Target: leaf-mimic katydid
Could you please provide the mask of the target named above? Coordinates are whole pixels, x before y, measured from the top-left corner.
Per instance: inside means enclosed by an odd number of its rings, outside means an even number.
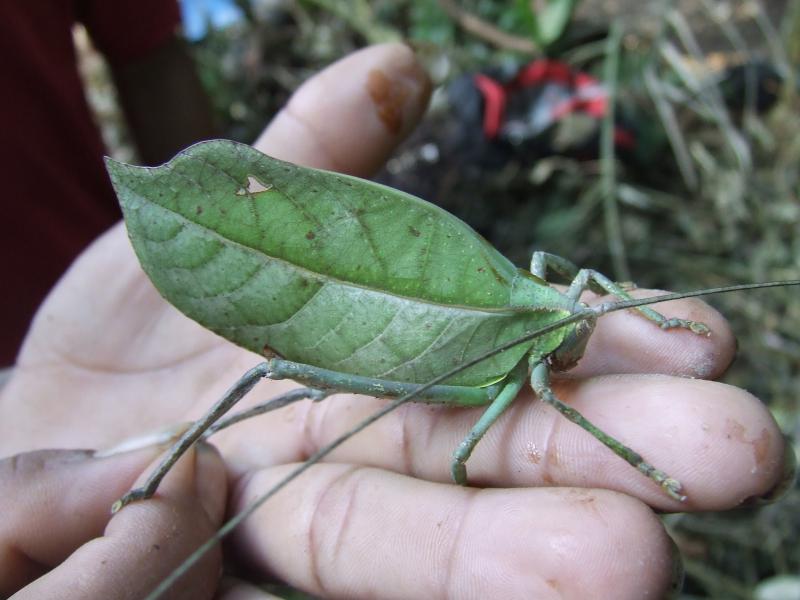
[[[686,328],[699,335],[710,334],[705,324],[666,318],[645,306],[677,295],[633,301],[624,288],[593,270],[579,270],[567,260],[535,252],[529,272],[515,267],[464,223],[431,204],[401,192],[344,175],[303,168],[266,157],[250,147],[222,140],[195,145],[160,168],[139,168],[108,161],[108,167],[123,208],[129,235],[144,269],[165,298],[192,319],[237,344],[271,358],[248,372],[203,419],[190,428],[145,485],[127,494],[114,508],[153,494],[164,475],[182,452],[218,422],[221,416],[261,378],[289,378],[310,386],[309,390],[276,399],[259,410],[270,410],[304,397],[319,399],[339,391],[400,398],[375,415],[375,419],[409,400],[489,408],[454,452],[451,475],[459,484],[467,481],[465,464],[475,446],[529,379],[537,395],[662,487],[673,499],[684,499],[680,483],[601,430],[556,397],[550,387],[549,372],[566,370],[578,363],[599,314],[632,307],[661,328]],[[586,288],[618,297],[623,301],[590,308],[579,300]],[[355,430],[324,448],[292,474],[292,478],[355,433]],[[572,282],[564,293],[551,286],[545,279],[551,272]],[[241,520],[239,516],[218,533],[217,540]]]

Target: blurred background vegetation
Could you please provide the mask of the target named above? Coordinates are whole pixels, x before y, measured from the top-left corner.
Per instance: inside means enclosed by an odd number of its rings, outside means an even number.
[[[642,286],[678,290],[800,277],[800,0],[764,2],[597,0],[374,0],[183,0],[184,24],[203,80],[227,137],[250,143],[291,94],[312,73],[365,44],[393,40],[408,40],[424,55],[440,84],[425,122],[395,155],[378,179],[434,201],[463,218],[522,267],[534,249],[543,249]],[[684,558],[687,574],[681,598],[800,599],[800,489],[796,483],[779,502],[762,508],[744,508],[722,514],[671,515],[663,517]],[[797,452],[800,428],[800,291],[791,287],[710,298],[731,321],[739,340],[739,354],[723,381],[748,389],[767,403]],[[474,73],[483,72],[503,83],[528,62],[544,57],[598,78],[613,108],[598,119],[572,114],[534,138],[486,139],[481,126],[482,102],[472,83]],[[118,158],[133,158],[103,67],[81,32],[77,32],[90,97],[104,126],[107,143]],[[614,124],[623,124],[636,140],[633,148],[614,144]],[[531,93],[516,103],[524,121],[526,103],[541,101],[541,94]]]

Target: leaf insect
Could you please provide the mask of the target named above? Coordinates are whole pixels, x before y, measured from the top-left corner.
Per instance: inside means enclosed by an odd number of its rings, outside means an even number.
[[[764,287],[800,284],[800,280],[742,285],[634,300],[626,289],[594,270],[580,269],[558,256],[534,252],[530,272],[517,268],[459,219],[420,198],[353,177],[301,167],[270,158],[246,145],[217,139],[192,146],[161,167],[143,169],[107,159],[107,167],[124,212],[128,234],[143,268],[163,296],[190,318],[238,345],[272,357],[247,372],[206,415],[188,429],[142,487],[130,491],[112,506],[114,512],[133,501],[151,497],[172,465],[195,441],[239,420],[307,398],[320,400],[338,391],[398,398],[315,454],[243,512],[233,518],[152,593],[157,598],[205,552],[281,488],[368,425],[409,401],[489,407],[454,452],[450,471],[457,484],[467,483],[466,463],[476,444],[508,407],[528,379],[539,398],[584,429],[677,500],[685,500],[681,484],[559,400],[550,387],[550,372],[570,370],[580,359],[599,315],[631,308],[663,329],[687,329],[698,335],[711,334],[703,323],[667,318],[646,306],[667,300]],[[295,380],[308,386],[223,421],[222,416],[262,378]],[[586,288],[621,300],[590,307],[579,300]],[[549,271],[571,282],[563,293],[545,281]]]

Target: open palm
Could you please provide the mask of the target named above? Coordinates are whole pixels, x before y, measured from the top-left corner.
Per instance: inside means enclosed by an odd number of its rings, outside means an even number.
[[[358,597],[527,597],[644,596],[647,590],[659,595],[670,582],[672,561],[669,540],[648,506],[677,510],[680,506],[585,433],[530,397],[521,399],[489,433],[469,463],[472,482],[498,489],[465,489],[447,484],[449,455],[477,417],[476,411],[406,405],[353,440],[279,496],[235,534],[236,547],[258,570],[275,574],[318,595]],[[142,272],[120,224],[101,238],[73,265],[40,310],[0,401],[0,456],[44,447],[105,447],[131,436],[199,417],[259,357],[235,347],[193,323],[163,301]],[[690,497],[688,509],[724,509],[771,490],[784,474],[784,444],[771,417],[756,400],[741,390],[702,380],[721,374],[733,355],[733,340],[722,318],[703,303],[683,301],[662,306],[664,314],[706,322],[715,334],[709,339],[682,332],[662,332],[634,314],[615,313],[603,318],[582,363],[556,391],[609,433],[647,454],[651,461],[682,481]],[[336,64],[305,84],[255,145],[272,156],[308,165],[368,176],[422,114],[430,88],[411,51],[402,45],[371,47]],[[339,395],[317,405],[307,402],[242,423],[211,438],[223,453],[234,485],[228,510],[235,512],[297,462],[374,410],[381,400]],[[295,386],[286,382],[260,382],[241,409]]]

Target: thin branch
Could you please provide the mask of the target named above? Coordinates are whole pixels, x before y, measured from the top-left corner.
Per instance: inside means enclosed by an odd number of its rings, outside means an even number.
[[[440,7],[459,25],[465,30],[482,39],[502,49],[531,54],[538,52],[538,48],[532,40],[507,33],[482,19],[466,11],[457,5],[456,0],[438,0]]]

